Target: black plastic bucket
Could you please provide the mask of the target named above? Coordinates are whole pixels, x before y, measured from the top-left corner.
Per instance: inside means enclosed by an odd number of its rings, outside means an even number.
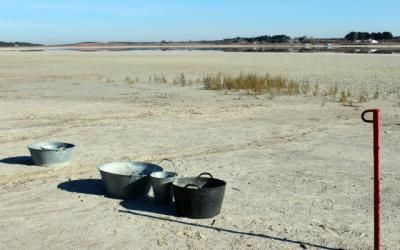
[[[177,178],[173,183],[173,191],[175,199],[176,210],[178,215],[191,218],[210,218],[219,214],[221,210],[226,186],[226,182],[222,180],[214,178],[210,173],[203,173],[196,177]],[[201,177],[204,175],[207,175],[211,178]]]

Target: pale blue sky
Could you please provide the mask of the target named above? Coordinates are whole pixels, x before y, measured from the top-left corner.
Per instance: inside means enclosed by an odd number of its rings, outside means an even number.
[[[142,41],[218,39],[240,36],[248,36],[286,34],[293,37],[305,35],[319,37],[342,37],[350,31],[365,31],[369,32],[390,31],[396,36],[400,35],[400,0],[329,0],[227,0],[200,0],[196,1],[182,0],[145,0],[141,1],[129,0],[0,0],[0,41],[25,41],[49,44],[60,43],[69,43],[83,41]]]

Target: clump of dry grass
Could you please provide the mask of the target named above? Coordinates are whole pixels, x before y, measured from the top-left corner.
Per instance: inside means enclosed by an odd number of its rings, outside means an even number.
[[[257,95],[265,93],[276,94],[284,94],[289,95],[300,94],[301,85],[297,82],[293,80],[288,80],[287,78],[280,76],[272,76],[268,74],[262,76],[252,73],[245,74],[243,73],[235,77],[231,76],[224,76],[220,73],[214,75],[207,75],[202,79],[205,89],[212,90],[244,90],[251,94]]]
[[[168,82],[164,75],[163,74],[159,75],[154,74],[153,77],[153,82],[160,83],[168,83]]]
[[[178,76],[173,79],[173,84],[178,85],[185,86],[187,81],[186,80],[185,74],[184,73],[180,73]]]
[[[225,85],[223,84],[223,80],[221,75],[220,73],[215,76],[212,76],[208,75],[203,78],[202,81],[206,89],[211,90],[221,90],[225,88],[228,89],[232,89],[233,82],[232,84],[231,79],[232,78],[226,78],[225,81]]]
[[[400,108],[400,94],[398,94],[397,97],[397,103]]]
[[[306,95],[310,92],[311,88],[311,86],[308,80],[303,80],[303,81],[301,85],[301,89],[302,93]]]
[[[319,84],[318,83],[314,86],[313,95],[313,96],[317,96],[319,93]]]
[[[128,76],[123,80],[127,83],[127,84],[132,85],[136,83],[136,80],[131,78]]]
[[[352,97],[352,95],[353,95],[351,90],[349,88],[347,91],[347,97]]]
[[[164,75],[165,74],[159,74],[161,75],[155,74],[148,76],[148,82],[151,83],[168,83],[168,81]]]
[[[300,94],[300,85],[294,81],[292,80],[291,80],[288,85],[287,91],[288,89],[288,94],[291,95]]]
[[[348,101],[348,97],[345,91],[342,91],[341,94],[339,101],[343,103],[347,103]]]
[[[367,102],[368,100],[368,93],[364,90],[360,92],[359,97],[359,102],[362,103]]]
[[[379,98],[380,94],[379,89],[377,88],[374,94],[373,99],[375,99],[375,100]]]
[[[328,89],[327,95],[336,96],[339,90],[338,91],[338,86],[336,83],[334,86],[330,86]]]

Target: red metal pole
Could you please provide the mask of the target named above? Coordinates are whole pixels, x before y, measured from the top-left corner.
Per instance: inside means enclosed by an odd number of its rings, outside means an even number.
[[[373,123],[373,141],[374,147],[373,145],[374,157],[374,249],[379,250],[380,248],[380,189],[380,109],[374,109],[372,110],[367,110],[362,113],[362,120],[366,122]],[[369,120],[365,119],[364,114],[373,112],[373,120]]]

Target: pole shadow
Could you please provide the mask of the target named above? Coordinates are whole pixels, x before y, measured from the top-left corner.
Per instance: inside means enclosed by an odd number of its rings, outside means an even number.
[[[58,184],[58,188],[62,190],[75,193],[79,193],[93,195],[105,196],[105,189],[101,180],[99,179],[81,179],[77,180],[71,180]]]
[[[339,248],[324,246],[307,242],[300,241],[298,240],[294,240],[288,239],[284,237],[283,238],[269,235],[250,232],[244,232],[227,229],[206,225],[196,224],[163,217],[159,217],[151,215],[139,213],[131,211],[123,210],[117,210],[120,212],[143,217],[176,223],[182,224],[188,226],[205,228],[206,229],[214,230],[218,232],[222,232],[241,235],[247,235],[247,236],[263,238],[269,240],[279,241],[284,243],[300,245],[300,247],[306,249],[308,245],[308,247],[313,247],[321,249],[332,250],[344,250],[343,248]]]
[[[16,165],[34,166],[34,164],[31,157],[29,156],[15,156],[17,157],[12,157],[4,158],[0,160],[0,163]]]

